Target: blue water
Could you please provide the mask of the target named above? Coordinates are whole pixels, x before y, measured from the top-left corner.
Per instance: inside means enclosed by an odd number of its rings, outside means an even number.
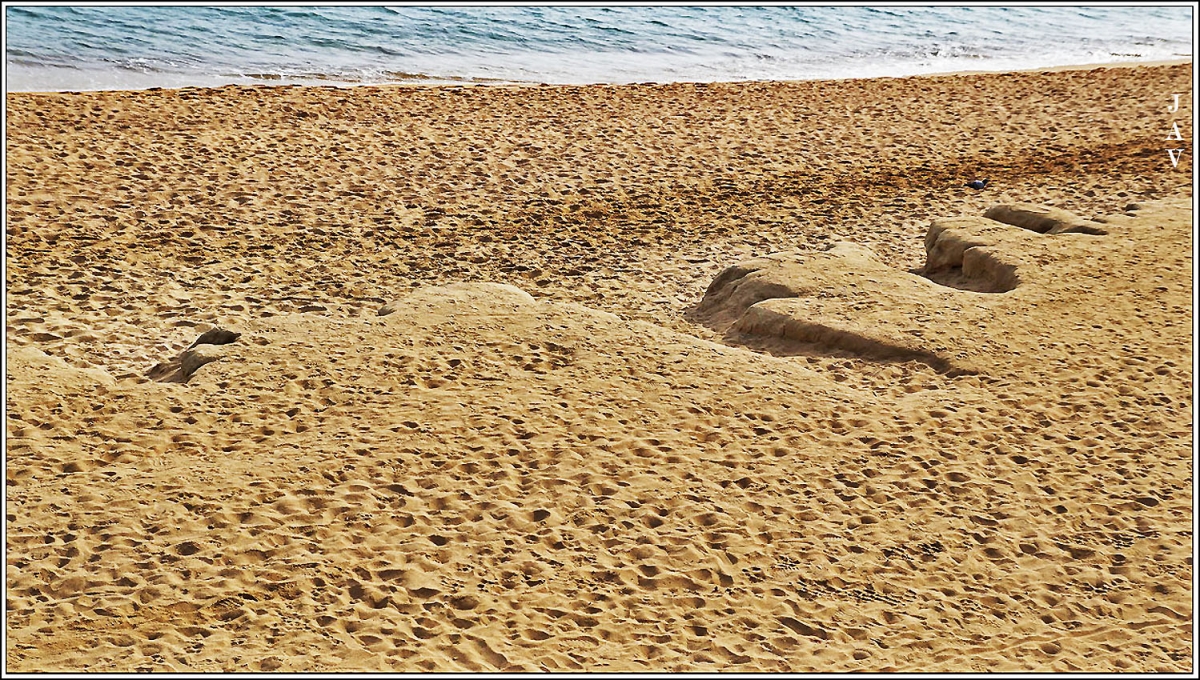
[[[546,83],[558,84],[803,79],[898,76],[965,70],[1009,70],[1092,63],[1191,58],[1194,21],[1193,7],[826,7],[804,6],[738,7],[561,7],[349,7],[184,6],[160,7],[6,6],[6,87],[7,91],[125,89],[240,84],[369,84],[405,82]]]

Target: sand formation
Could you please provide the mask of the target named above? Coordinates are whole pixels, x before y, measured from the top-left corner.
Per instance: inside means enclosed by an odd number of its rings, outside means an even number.
[[[226,341],[201,364],[155,368],[186,383],[123,383],[26,347],[10,353],[9,499],[22,513],[10,517],[9,668],[201,670],[874,670],[1178,669],[1190,656],[1190,515],[1186,319],[1187,203],[1177,200],[1065,230],[1083,222],[1026,206],[994,208],[986,218],[939,220],[930,227],[924,276],[882,266],[866,248],[840,243],[824,253],[777,253],[731,267],[717,277],[694,312],[751,349],[715,343],[572,303],[541,301],[510,285],[467,283],[416,289],[368,316],[342,320],[302,312],[250,320],[197,338],[181,363],[212,339]],[[859,390],[785,354],[858,353],[897,379],[890,393]],[[1179,316],[1177,330],[1139,327],[1130,311],[1159,305]]]
[[[167,362],[157,364],[146,374],[149,378],[162,382],[185,382],[204,364],[218,360],[223,356],[223,352],[212,348],[235,342],[242,334],[214,327],[204,332],[184,351],[175,358]]]
[[[1082,276],[1078,254],[1096,244],[1085,238],[1044,238],[1036,234],[1106,234],[1104,227],[1054,207],[1019,204],[992,206],[982,218],[936,219],[925,237],[926,261],[919,275],[888,267],[868,248],[845,242],[832,244],[825,252],[794,251],[769,255],[728,267],[714,280],[692,317],[724,333],[727,340],[748,343],[777,354],[797,353],[809,347],[821,351],[841,351],[880,359],[920,361],[950,375],[976,371],[975,360],[992,363],[996,347],[1003,346],[1024,323],[1006,325],[1004,317],[1016,314],[1028,319],[1041,299],[1058,296],[1057,285]],[[1033,287],[997,299],[976,293],[1008,293],[1024,283]]]

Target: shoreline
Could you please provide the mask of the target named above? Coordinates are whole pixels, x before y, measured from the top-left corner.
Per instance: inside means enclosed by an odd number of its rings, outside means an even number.
[[[959,70],[918,75],[913,77],[992,74],[1015,73],[1046,73],[1076,71],[1087,71],[1099,68],[1132,68],[1147,67],[1151,68],[1163,66],[1189,65],[1193,63],[1193,58],[1189,57],[1181,59],[1156,60],[1142,62],[1132,61],[1087,63],[1034,68],[1026,68],[1001,71],[979,70]]]
[[[548,87],[238,87],[6,94],[7,669],[14,672],[649,672],[1189,672],[1192,658],[1192,157],[1172,166],[1165,133],[1194,111],[1190,95],[1171,113],[1167,93],[1192,91],[1192,64],[859,80]],[[996,205],[1016,205],[1009,221],[983,217]]]
[[[392,87],[430,88],[451,87],[506,87],[513,88],[536,87],[586,87],[593,86],[610,87],[633,86],[645,84],[663,85],[682,84],[728,84],[745,83],[851,81],[883,79],[897,79],[987,74],[1053,72],[1088,70],[1099,68],[1128,68],[1151,67],[1192,64],[1193,58],[1182,58],[1165,60],[1102,62],[1000,70],[955,70],[892,76],[851,76],[835,78],[785,79],[775,80],[699,81],[649,81],[634,83],[540,83],[498,80],[485,82],[465,80],[460,81],[431,79],[426,82],[355,83],[312,80],[296,83],[273,84],[269,82],[241,83],[231,83],[219,85],[150,86],[124,89],[114,88],[79,90],[19,90],[7,92],[14,94],[84,93],[95,92],[133,92],[153,90],[218,89],[232,87],[257,88],[288,87],[300,87],[350,89],[365,87],[387,88]]]

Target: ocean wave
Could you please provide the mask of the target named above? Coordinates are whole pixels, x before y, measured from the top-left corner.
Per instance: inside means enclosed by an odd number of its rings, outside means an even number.
[[[1124,59],[1168,59],[1191,54],[1191,8],[951,7],[569,7],[455,7],[373,6],[271,7],[244,6],[86,7],[7,7],[7,63],[21,68],[6,84],[10,91],[31,87],[25,77],[39,68],[86,71],[91,85],[109,68],[115,84],[127,82],[121,71],[161,74],[166,82],[194,79],[203,82],[256,74],[300,79],[356,77],[358,82],[394,82],[399,74],[422,74],[437,80],[568,83],[865,77],[872,74],[912,75],[932,69],[1034,67]]]

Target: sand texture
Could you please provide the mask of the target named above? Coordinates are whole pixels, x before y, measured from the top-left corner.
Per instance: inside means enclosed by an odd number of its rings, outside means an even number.
[[[74,94],[8,94],[6,301],[6,659],[8,671],[944,671],[1192,671],[1192,205],[1190,155],[1174,169],[1165,151],[1172,120],[1190,122],[1191,65],[855,81],[566,87],[222,88]],[[1167,113],[1173,92],[1187,93],[1184,111]],[[961,185],[990,177],[982,192]]]

